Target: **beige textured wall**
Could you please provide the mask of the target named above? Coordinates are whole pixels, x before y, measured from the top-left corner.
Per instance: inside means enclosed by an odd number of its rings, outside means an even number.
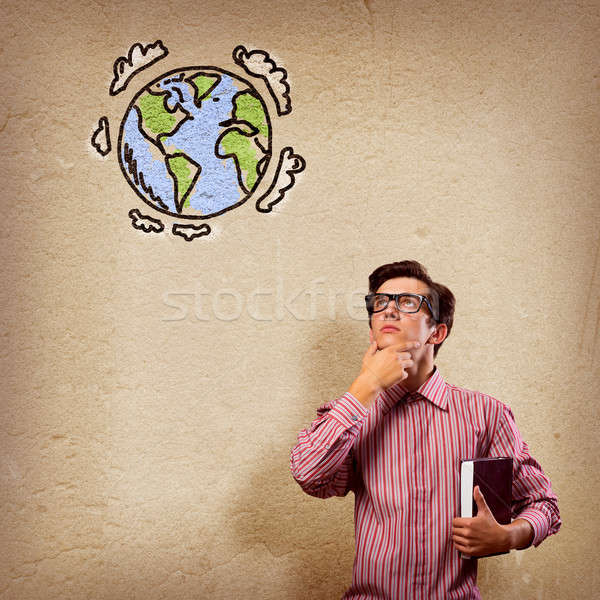
[[[372,269],[384,262],[415,257],[455,291],[458,301],[455,329],[439,356],[438,366],[451,382],[487,392],[509,404],[531,449],[553,481],[564,523],[561,532],[535,549],[480,561],[480,583],[484,598],[583,598],[597,593],[598,404],[600,265],[598,259],[600,2],[249,1],[163,2],[8,2],[1,13],[3,99],[0,111],[3,184],[2,387],[0,442],[1,525],[0,599],[260,599],[338,598],[350,581],[353,552],[352,497],[322,501],[305,496],[289,475],[289,450],[319,404],[346,391],[368,343],[368,325],[356,305]],[[152,215],[121,176],[114,151],[102,160],[89,146],[90,133],[101,115],[110,117],[113,135],[133,91],[167,69],[193,64],[215,65],[235,71],[230,52],[238,44],[269,50],[289,72],[293,113],[275,123],[275,142],[290,145],[306,158],[308,168],[272,214],[257,213],[252,202],[209,221],[214,233],[190,243],[169,234],[145,234],[132,228],[126,213],[136,207]],[[134,42],[161,38],[171,53],[115,99],[108,96],[113,61]]]

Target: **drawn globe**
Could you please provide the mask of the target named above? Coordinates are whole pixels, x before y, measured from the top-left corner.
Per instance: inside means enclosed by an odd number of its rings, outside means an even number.
[[[129,184],[144,201],[157,210],[174,216],[192,219],[211,217],[238,206],[250,197],[264,175],[271,157],[271,124],[265,103],[250,83],[238,76],[215,67],[186,67],[165,73],[141,89],[133,98],[122,121],[119,133],[118,148],[120,167]]]

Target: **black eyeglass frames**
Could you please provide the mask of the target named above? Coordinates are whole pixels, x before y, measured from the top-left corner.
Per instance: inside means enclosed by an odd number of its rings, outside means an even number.
[[[426,304],[434,320],[438,320],[437,311],[433,310],[430,300],[425,296],[418,294],[402,293],[404,294],[371,293],[365,296],[365,301],[367,310],[370,314],[383,311],[388,305],[391,300],[394,300],[399,311],[405,313],[416,313],[421,309],[423,302]]]

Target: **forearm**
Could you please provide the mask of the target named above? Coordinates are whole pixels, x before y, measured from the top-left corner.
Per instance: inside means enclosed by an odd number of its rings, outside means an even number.
[[[524,549],[531,545],[534,535],[534,531],[532,525],[526,519],[518,518],[511,523],[504,526],[507,533],[508,550],[517,549]]]
[[[298,442],[291,452],[291,470],[294,478],[306,493],[320,497],[327,497],[335,495],[345,495],[349,490],[353,474],[353,470],[351,450],[367,412],[357,399],[344,394],[334,406],[318,419],[308,428],[299,433]]]
[[[291,460],[290,464],[293,477],[306,493],[323,497],[334,495],[342,495],[345,484],[350,474],[348,460],[353,441],[352,437],[344,432],[338,433],[335,428],[330,427],[335,424],[332,419],[330,423],[325,423],[315,431],[308,429],[301,431],[298,436],[298,442],[291,451]]]
[[[523,440],[514,420],[511,410],[505,406],[499,419],[488,456],[513,456],[512,515],[514,519],[511,528],[527,527],[520,522],[527,521],[531,529],[528,533],[519,533],[513,547],[518,548],[527,547],[528,544],[536,547],[548,536],[554,534],[559,530],[561,523],[557,497],[552,490],[550,481],[537,461],[530,453],[527,445]]]

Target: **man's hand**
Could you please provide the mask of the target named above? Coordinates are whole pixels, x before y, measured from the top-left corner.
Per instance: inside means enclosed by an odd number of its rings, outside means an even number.
[[[413,366],[414,362],[409,350],[419,347],[419,342],[404,342],[388,346],[381,350],[377,349],[377,342],[373,341],[363,357],[361,375],[366,374],[375,377],[379,385],[383,390],[403,380],[408,376],[406,369]]]
[[[361,371],[349,390],[361,403],[367,407],[371,405],[379,392],[392,386],[408,377],[407,369],[413,366],[414,362],[409,350],[420,347],[420,342],[404,342],[388,346],[382,350],[378,350],[377,341],[372,341],[363,358]]]
[[[477,516],[469,518],[453,518],[453,528],[452,537],[455,547],[464,554],[475,557],[507,551],[511,549],[511,537],[509,527],[498,523],[491,512],[478,486],[475,486],[473,495],[478,509]]]

